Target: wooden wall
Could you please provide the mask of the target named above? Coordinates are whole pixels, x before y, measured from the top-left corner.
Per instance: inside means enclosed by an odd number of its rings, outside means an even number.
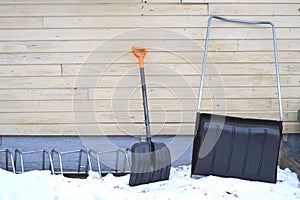
[[[297,122],[297,111],[300,107],[300,0],[248,0],[242,1],[232,0],[148,0],[24,0],[1,0],[0,6],[0,135],[144,135],[143,114],[139,73],[137,60],[130,52],[132,44],[144,46],[149,50],[145,60],[146,77],[153,134],[172,134],[193,135],[194,125],[207,20],[210,15],[217,15],[234,18],[254,20],[269,20],[275,23],[277,31],[284,115],[284,133],[300,133],[300,126]],[[208,112],[247,117],[278,119],[278,106],[271,29],[267,26],[253,26],[213,21],[202,110]]]

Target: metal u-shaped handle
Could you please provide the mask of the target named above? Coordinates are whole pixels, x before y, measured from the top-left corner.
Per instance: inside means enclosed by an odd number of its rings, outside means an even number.
[[[255,24],[264,24],[271,25],[272,29],[273,37],[273,45],[274,49],[275,65],[276,69],[277,85],[278,97],[279,107],[280,121],[283,121],[283,116],[281,95],[280,80],[279,66],[278,61],[278,54],[277,50],[276,33],[275,26],[272,22],[264,21],[250,21],[246,20],[232,19],[216,16],[212,16],[208,18],[207,34],[206,32],[205,48],[204,53],[202,66],[201,79],[199,91],[199,100],[198,105],[197,112],[200,113],[201,107],[203,88],[204,80],[204,76],[205,72],[207,55],[209,39],[211,24],[212,19],[216,19],[225,21],[230,22],[238,23]]]

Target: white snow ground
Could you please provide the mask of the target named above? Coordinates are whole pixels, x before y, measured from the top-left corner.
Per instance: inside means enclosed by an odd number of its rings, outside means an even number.
[[[20,174],[16,174],[0,169],[0,200],[19,200],[23,199],[38,200],[107,200],[113,199],[122,200],[128,199],[129,200],[169,199],[174,200],[190,199],[205,200],[226,199],[230,200],[234,199],[251,200],[257,199],[274,200],[300,200],[300,184],[295,173],[293,173],[288,169],[282,170],[278,168],[278,180],[276,184],[248,181],[231,178],[223,178],[212,176],[205,177],[198,179],[190,179],[190,166],[181,166],[171,170],[170,180],[133,187],[128,186],[129,175],[121,177],[115,177],[110,174],[100,180],[97,172],[90,172],[88,179],[76,179],[66,178],[60,175],[51,175],[49,171],[33,171]]]

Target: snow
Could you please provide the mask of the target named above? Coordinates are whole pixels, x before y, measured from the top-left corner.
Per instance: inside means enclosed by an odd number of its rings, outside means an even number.
[[[121,177],[116,177],[110,174],[100,179],[97,172],[90,172],[88,179],[78,179],[66,178],[60,175],[51,175],[49,171],[32,171],[21,174],[16,174],[0,169],[0,200],[18,200],[22,199],[39,200],[41,199],[46,200],[107,200],[114,199],[123,200],[127,199],[130,200],[169,199],[173,200],[190,199],[212,200],[217,199],[237,199],[248,200],[258,199],[293,200],[300,199],[300,184],[296,174],[287,169],[278,169],[278,180],[276,184],[242,180],[233,178],[224,178],[213,176],[203,177],[199,179],[190,179],[190,166],[180,166],[171,170],[170,180],[133,187],[128,186],[129,175]]]

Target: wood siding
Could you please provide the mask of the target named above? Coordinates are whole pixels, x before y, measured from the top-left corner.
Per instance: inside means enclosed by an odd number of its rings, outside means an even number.
[[[297,121],[297,111],[300,107],[300,0],[182,0],[146,0],[30,0],[2,0],[0,4],[0,135],[143,135],[145,131],[138,64],[137,60],[131,53],[131,46],[144,46],[149,50],[145,60],[145,68],[152,133],[163,135],[193,135],[202,60],[208,16],[217,15],[232,18],[271,21],[276,25],[280,67],[284,117],[284,133],[300,133],[300,125]],[[268,119],[279,119],[275,71],[271,29],[267,26],[260,26],[229,23],[213,20],[202,106],[202,111],[235,116]]]

